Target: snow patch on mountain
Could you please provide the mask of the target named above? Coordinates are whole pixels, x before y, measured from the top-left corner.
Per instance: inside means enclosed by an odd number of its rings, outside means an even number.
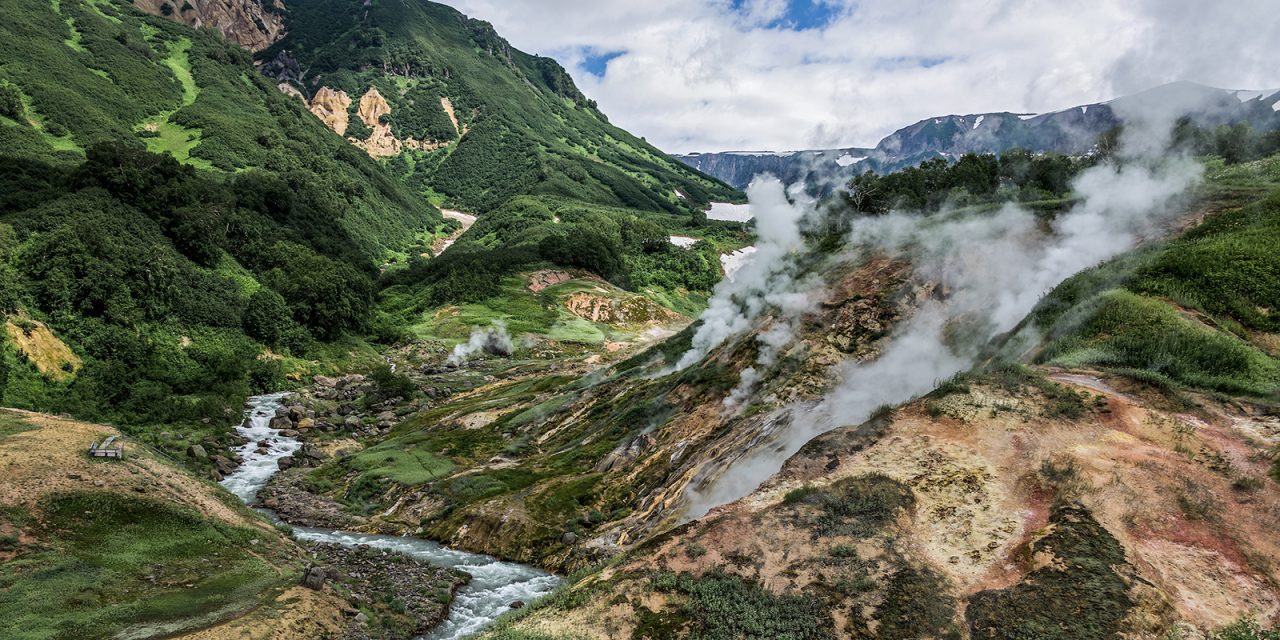
[[[711,203],[711,206],[707,213],[707,217],[713,220],[743,222],[751,220],[753,216],[750,205],[746,204],[718,203]]]

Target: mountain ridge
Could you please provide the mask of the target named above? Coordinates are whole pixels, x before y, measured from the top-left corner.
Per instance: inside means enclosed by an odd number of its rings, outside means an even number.
[[[1256,91],[1219,89],[1189,82],[1176,82],[1110,100],[1041,114],[1022,114],[1011,112],[934,116],[906,126],[883,138],[875,147],[782,152],[716,152],[681,154],[673,157],[742,189],[758,174],[771,173],[790,183],[801,179],[818,186],[847,183],[850,178],[866,171],[887,173],[937,157],[953,160],[966,153],[1001,153],[1017,147],[1035,153],[1054,152],[1077,156],[1092,151],[1101,136],[1125,121],[1116,111],[1141,109],[1165,101],[1170,123],[1183,115],[1190,115],[1196,124],[1207,127],[1244,121],[1262,132],[1280,128],[1280,89]],[[846,155],[861,159],[846,165],[830,166]]]

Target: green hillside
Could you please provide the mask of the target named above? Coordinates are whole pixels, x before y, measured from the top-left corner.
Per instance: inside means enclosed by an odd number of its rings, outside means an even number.
[[[396,136],[444,143],[434,150],[412,150],[378,161],[334,132],[256,67],[250,54],[211,30],[196,30],[137,10],[122,0],[14,0],[0,26],[0,312],[9,319],[0,366],[0,402],[119,424],[176,453],[192,441],[225,449],[224,427],[243,395],[288,385],[286,378],[376,357],[368,342],[400,340],[431,308],[463,301],[500,300],[505,276],[540,267],[579,267],[688,311],[720,278],[717,250],[746,243],[742,225],[708,222],[700,212],[709,201],[741,199],[741,194],[674,161],[644,142],[609,124],[555,62],[514,51],[490,27],[437,4],[377,3],[355,14],[356,3],[290,2],[290,37],[262,55],[268,71],[281,50],[297,56],[307,70],[307,94],[324,85],[359,96],[374,86],[391,102],[385,121]],[[483,219],[442,258],[432,258],[432,242],[456,227],[442,219],[432,202],[479,212]],[[665,240],[674,231],[708,240],[693,250],[677,249]],[[355,117],[346,135],[359,141],[371,131]]]
[[[1037,354],[1041,361],[1068,366],[1090,366],[1112,369],[1168,389],[1185,387],[1249,396],[1274,402],[1280,395],[1280,355],[1275,305],[1280,298],[1280,266],[1274,250],[1280,231],[1280,155],[1226,167],[1219,161],[1210,166],[1207,198],[1230,205],[1249,197],[1257,201],[1216,215],[1179,238],[1138,251],[1072,277],[1051,292],[1032,313],[1029,329],[1049,338]]]
[[[249,55],[211,31],[198,31],[107,1],[16,0],[7,4],[0,27],[0,312],[11,324],[0,362],[0,396],[6,404],[132,425],[154,424],[210,432],[221,431],[245,393],[280,386],[294,356],[327,362],[327,344],[344,335],[370,333],[378,267],[389,254],[431,237],[441,226],[440,213],[360,151],[341,139],[254,69]]]
[[[288,36],[259,57],[269,61],[284,51],[294,56],[305,73],[303,90],[309,96],[321,87],[337,88],[356,98],[375,86],[393,109],[387,118],[396,136],[449,142],[437,151],[407,151],[390,162],[407,180],[451,205],[483,214],[517,195],[555,195],[597,204],[684,214],[711,201],[741,198],[734,190],[679,163],[647,143],[608,123],[607,118],[579,91],[565,70],[552,59],[525,54],[511,47],[488,23],[468,18],[451,8],[432,2],[299,0],[288,4]],[[450,98],[464,135],[459,136],[441,107],[440,97]]]

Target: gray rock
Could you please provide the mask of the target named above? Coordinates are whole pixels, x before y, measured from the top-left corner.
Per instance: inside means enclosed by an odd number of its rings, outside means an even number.
[[[230,474],[235,470],[236,466],[232,460],[220,455],[214,455],[212,460],[217,470],[220,474],[226,475]]]
[[[361,421],[359,417],[355,416],[348,416],[345,418],[344,425],[345,427],[352,430],[357,429],[361,426]]]
[[[565,544],[572,544],[576,542],[578,538],[576,534],[570,531],[567,531],[562,534],[561,538],[561,542]]]
[[[323,387],[327,388],[336,386],[338,381],[337,379],[331,377],[320,375],[318,375],[313,378],[313,383],[318,387]]]
[[[277,463],[278,469],[282,470],[286,470],[294,467],[295,463],[294,458],[290,456],[286,456],[279,459]]]
[[[315,590],[321,590],[325,583],[326,577],[326,573],[324,569],[317,567],[311,567],[305,573],[302,580],[302,586]]]
[[[187,456],[202,460],[208,459],[208,455],[204,447],[199,444],[188,446],[187,452]]]
[[[294,424],[286,414],[285,416],[277,416],[272,419],[269,424],[270,428],[281,430],[289,428]]]

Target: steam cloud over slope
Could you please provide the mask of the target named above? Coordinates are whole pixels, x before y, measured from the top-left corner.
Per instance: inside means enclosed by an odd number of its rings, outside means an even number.
[[[755,250],[732,276],[720,282],[699,319],[701,323],[692,339],[691,349],[680,358],[673,370],[682,370],[698,362],[712,350],[730,338],[750,331],[761,314],[770,309],[785,310],[790,316],[811,309],[812,301],[796,278],[796,270],[791,254],[802,247],[801,222],[813,208],[813,203],[804,199],[792,205],[780,180],[767,176],[756,179],[747,190],[752,212],[755,217],[758,240]]]
[[[472,358],[482,353],[490,355],[503,356],[510,356],[514,351],[514,345],[504,322],[497,318],[489,328],[475,327],[468,341],[455,346],[447,362],[454,365],[464,364]]]
[[[1152,154],[1167,138],[1167,122],[1157,116],[1128,131],[1122,147],[1123,164],[1104,163],[1084,171],[1073,184],[1082,201],[1057,218],[1047,234],[1032,213],[1011,203],[990,215],[943,213],[929,216],[900,212],[881,217],[857,220],[849,244],[865,254],[880,252],[909,257],[916,266],[917,279],[940,283],[949,293],[945,300],[928,303],[900,328],[877,361],[841,365],[836,372],[839,382],[814,411],[794,412],[792,423],[763,446],[739,459],[710,487],[690,492],[687,517],[698,517],[713,507],[747,495],[780,468],[784,461],[812,438],[833,428],[864,422],[878,406],[902,403],[933,389],[938,381],[974,366],[979,349],[992,338],[1011,329],[1026,316],[1044,294],[1070,276],[1130,249],[1143,237],[1155,234],[1179,212],[1175,201],[1200,180],[1201,167],[1187,157]],[[764,300],[789,298],[778,291],[756,295]],[[770,272],[786,272],[785,267],[773,266]],[[965,332],[948,331],[964,323]],[[776,314],[787,318],[786,308]]]

